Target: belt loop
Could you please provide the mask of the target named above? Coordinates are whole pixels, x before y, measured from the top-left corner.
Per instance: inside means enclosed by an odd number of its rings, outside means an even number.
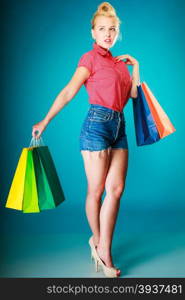
[[[112,110],[111,115],[111,121],[114,117],[114,110]]]

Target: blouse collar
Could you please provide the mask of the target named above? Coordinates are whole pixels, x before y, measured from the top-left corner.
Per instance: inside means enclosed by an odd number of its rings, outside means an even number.
[[[102,47],[95,42],[93,43],[93,47],[95,50],[96,51],[103,56],[109,55],[112,56],[111,52],[109,50]]]

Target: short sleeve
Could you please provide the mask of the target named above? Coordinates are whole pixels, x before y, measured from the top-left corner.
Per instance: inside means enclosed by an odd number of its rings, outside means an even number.
[[[93,68],[92,56],[88,53],[86,53],[82,55],[78,63],[78,67],[82,66],[86,67],[92,74]]]

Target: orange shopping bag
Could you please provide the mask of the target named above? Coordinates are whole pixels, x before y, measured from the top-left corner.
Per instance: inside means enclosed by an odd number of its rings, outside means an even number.
[[[161,139],[170,134],[171,134],[176,131],[176,130],[169,119],[167,115],[162,108],[157,100],[154,96],[153,94],[146,83],[147,82],[142,82],[141,85],[146,99],[148,104],[153,118],[156,124],[157,129]]]

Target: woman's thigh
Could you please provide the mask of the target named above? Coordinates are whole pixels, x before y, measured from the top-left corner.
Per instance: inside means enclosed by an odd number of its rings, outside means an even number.
[[[113,193],[121,193],[124,188],[125,183],[127,174],[128,164],[128,159],[129,151],[126,149],[112,149],[110,158],[110,162],[109,169],[107,173],[105,185],[106,192]]]
[[[87,179],[88,187],[88,192],[99,193],[100,191],[104,192],[105,182],[106,178],[109,167],[110,160],[111,150],[109,147],[108,149],[104,149],[99,151],[95,151],[81,150],[81,152],[83,159],[85,171]]]

